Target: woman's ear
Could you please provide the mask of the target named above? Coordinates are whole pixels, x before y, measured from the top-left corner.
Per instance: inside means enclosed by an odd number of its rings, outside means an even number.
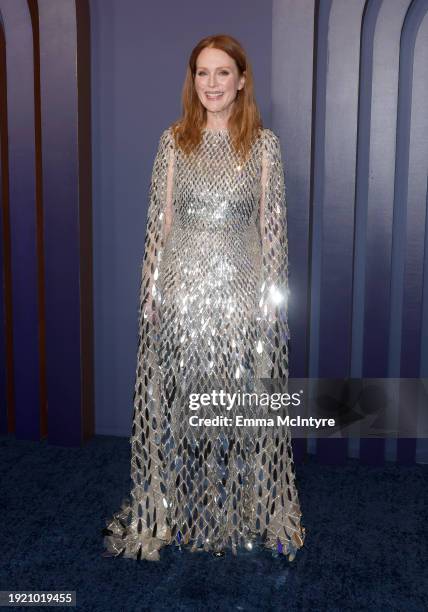
[[[241,90],[244,86],[246,78],[246,71],[244,71],[240,78],[239,83],[238,90]]]

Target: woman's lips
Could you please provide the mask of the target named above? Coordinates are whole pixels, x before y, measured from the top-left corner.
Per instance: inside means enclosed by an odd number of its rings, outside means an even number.
[[[213,100],[220,99],[223,95],[223,93],[219,94],[210,94],[206,93],[206,97],[211,100]]]

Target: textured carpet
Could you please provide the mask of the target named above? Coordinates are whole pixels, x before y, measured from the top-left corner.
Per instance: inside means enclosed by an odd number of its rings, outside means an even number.
[[[57,447],[47,443],[20,441],[9,435],[0,438],[0,549],[0,590],[76,590],[77,608],[87,611],[226,610],[351,611],[428,611],[428,526],[428,466],[398,467],[392,464],[379,468],[364,467],[351,458],[345,467],[321,466],[312,458],[295,468],[307,538],[305,544],[291,564],[284,558],[272,558],[268,552],[244,552],[236,559],[231,554],[217,559],[208,554],[183,552],[170,546],[161,550],[161,562],[136,561],[120,558],[104,558],[101,530],[112,513],[118,510],[123,497],[129,494],[129,472],[130,446],[127,438],[98,436],[80,449]]]

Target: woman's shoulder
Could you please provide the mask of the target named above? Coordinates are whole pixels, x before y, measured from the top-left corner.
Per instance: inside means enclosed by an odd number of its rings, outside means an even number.
[[[276,133],[272,130],[268,128],[263,128],[262,133],[262,147],[263,155],[269,159],[274,159],[277,157],[281,157],[281,145],[280,140]]]
[[[270,151],[275,151],[281,148],[279,138],[275,132],[269,128],[261,128],[260,131],[259,142],[261,142],[264,149]],[[175,148],[174,128],[174,124],[172,124],[164,129],[161,134],[159,140],[159,147],[164,148]]]
[[[279,142],[279,138],[274,132],[274,131],[268,128],[263,128],[262,131],[262,135],[263,141],[267,144],[278,144]]]
[[[161,136],[160,138],[163,139],[168,140],[166,139],[171,138],[172,134],[172,126],[169,126],[162,131]]]
[[[159,138],[159,148],[166,148],[173,147],[174,145],[174,141],[172,127],[171,125],[163,130]]]

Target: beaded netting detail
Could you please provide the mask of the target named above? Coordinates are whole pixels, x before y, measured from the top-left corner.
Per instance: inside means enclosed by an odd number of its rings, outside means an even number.
[[[137,362],[131,442],[131,492],[103,529],[106,555],[158,561],[160,548],[170,543],[197,551],[211,551],[266,548],[283,553],[291,561],[304,542],[305,530],[302,526],[289,428],[285,426],[229,427],[191,426],[189,417],[200,414],[189,407],[189,396],[223,388],[225,393],[265,391],[262,380],[280,380],[282,393],[287,391],[289,330],[287,321],[288,253],[285,185],[279,138],[269,129],[262,130],[245,163],[234,152],[228,131],[204,130],[199,150],[187,156],[175,148],[170,127],[161,135],[152,173],[144,255],[141,267]],[[204,407],[203,417],[212,418],[227,411],[217,406]]]

